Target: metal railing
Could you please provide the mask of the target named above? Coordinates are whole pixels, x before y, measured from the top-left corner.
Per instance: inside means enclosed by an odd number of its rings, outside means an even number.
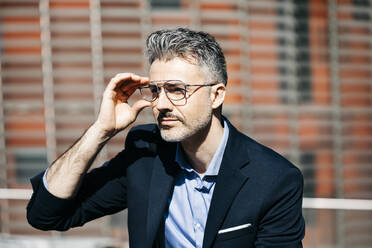
[[[346,210],[372,210],[372,200],[360,199],[348,199],[326,198],[312,198],[304,197],[303,200],[303,208],[308,209],[323,209]],[[29,200],[32,193],[32,189],[14,189],[0,188],[0,199],[23,200]]]

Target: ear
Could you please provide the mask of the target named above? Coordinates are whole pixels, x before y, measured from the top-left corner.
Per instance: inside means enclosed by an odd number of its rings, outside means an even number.
[[[225,98],[226,90],[226,88],[224,84],[222,83],[217,83],[219,84],[215,85],[212,87],[210,95],[212,104],[212,108],[215,109],[219,108],[223,103]]]

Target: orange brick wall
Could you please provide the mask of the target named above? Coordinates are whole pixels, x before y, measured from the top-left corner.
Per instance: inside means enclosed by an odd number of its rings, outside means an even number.
[[[229,76],[228,93],[224,107],[224,114],[244,132],[286,156],[300,167],[305,177],[305,197],[335,197],[372,199],[372,111],[372,43],[372,17],[365,10],[372,7],[370,1],[329,1],[311,0],[302,2],[273,0],[267,1],[181,1],[181,9],[151,9],[148,0],[133,1],[105,1],[100,4],[100,18],[101,22],[103,85],[118,72],[129,71],[143,75],[147,74],[148,65],[143,56],[144,39],[149,32],[162,28],[184,26],[207,31],[214,35],[220,43],[226,56]],[[39,2],[10,1],[0,0],[1,79],[7,164],[6,170],[7,178],[5,182],[0,182],[3,186],[29,188],[27,184],[20,184],[16,179],[16,153],[33,148],[46,150],[46,133],[40,21]],[[54,95],[54,114],[56,154],[60,154],[72,144],[95,119],[94,83],[95,75],[92,50],[90,1],[50,1],[50,28]],[[340,232],[337,228],[337,213],[325,210],[309,212],[307,237],[305,241],[306,245],[329,244],[336,242]],[[95,165],[112,156],[122,149],[125,132],[114,138]],[[361,222],[371,217],[369,213],[358,215],[349,212],[341,216],[342,221],[359,220],[355,225],[370,226]],[[343,230],[348,245],[359,244],[354,238],[356,234],[347,226]],[[9,231],[18,234],[34,232],[28,227],[13,225]],[[139,119],[139,123],[152,122],[151,112],[146,109]],[[24,222],[24,212],[19,211],[9,217],[19,223]],[[108,234],[93,223],[88,233]],[[10,201],[2,206],[21,206],[26,203]],[[110,234],[126,238],[126,234],[114,229]],[[330,16],[330,3],[335,3],[335,16]],[[85,230],[78,230],[70,233],[80,234]],[[304,81],[309,85],[299,89]],[[362,239],[372,243],[367,236]]]

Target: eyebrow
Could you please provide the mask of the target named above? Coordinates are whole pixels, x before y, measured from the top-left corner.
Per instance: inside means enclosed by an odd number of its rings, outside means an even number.
[[[149,83],[160,82],[165,82],[163,83],[171,81],[176,81],[184,83],[184,81],[179,79],[171,79],[167,80],[150,80]]]

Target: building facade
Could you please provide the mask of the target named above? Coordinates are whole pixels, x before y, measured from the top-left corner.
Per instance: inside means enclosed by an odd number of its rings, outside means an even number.
[[[144,55],[144,39],[150,32],[158,29],[183,26],[205,31],[214,35],[221,45],[226,57],[229,77],[227,97],[223,112],[241,131],[284,155],[301,169],[305,178],[304,197],[372,199],[372,0],[310,0],[306,1],[282,0],[194,0],[148,0],[49,0],[0,0],[0,188],[30,189],[29,177],[43,170],[75,141],[94,120],[99,108],[101,94],[107,82],[117,73],[125,71],[147,76],[148,65]],[[304,208],[304,213],[307,224],[305,247],[371,247],[372,239],[368,230],[372,230],[372,211],[309,209]],[[57,235],[52,231],[47,233],[34,230],[25,222],[25,200],[1,199],[0,204],[0,227],[3,234]],[[125,212],[92,222],[86,226],[59,235],[93,235],[110,236],[126,240]],[[125,136],[125,132],[114,138],[101,153],[94,166],[98,166],[123,148]],[[153,122],[151,111],[145,109],[137,123]]]

